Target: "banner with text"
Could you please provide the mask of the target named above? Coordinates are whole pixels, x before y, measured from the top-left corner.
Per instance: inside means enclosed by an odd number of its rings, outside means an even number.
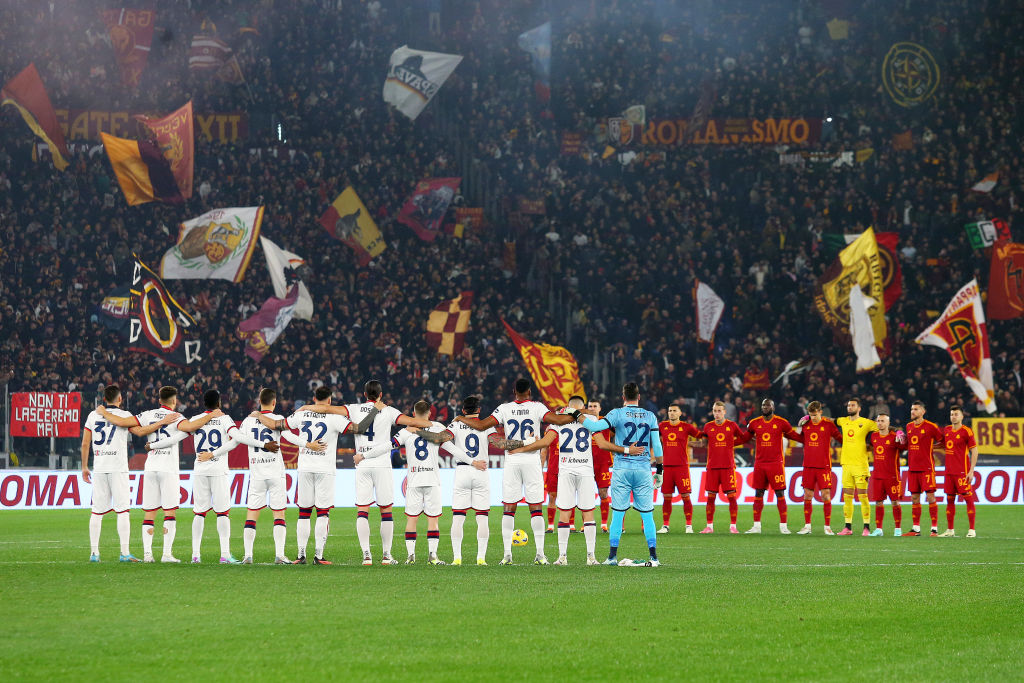
[[[80,437],[80,425],[82,421],[80,392],[63,393],[49,392],[21,392],[11,394],[11,435],[15,437]]]
[[[975,417],[972,422],[978,447],[979,453],[995,455],[1011,455],[1024,456],[1024,418],[1020,417],[1012,418],[987,418]]]
[[[669,146],[682,144],[735,146],[756,145],[797,145],[817,143],[821,138],[822,122],[820,118],[787,117],[783,118],[709,118],[701,131],[687,133],[689,119],[649,119],[644,127],[630,125],[629,129],[638,129],[639,139],[623,140],[622,131],[617,139],[620,144],[635,142],[650,146]]]
[[[100,140],[100,132],[122,137],[137,137],[143,134],[144,126],[136,120],[135,116],[146,116],[148,112],[111,111],[58,108],[54,110],[59,124],[67,140]],[[208,142],[215,141],[221,143],[237,142],[248,138],[248,114],[244,112],[227,113],[195,113],[194,118],[196,139]]]

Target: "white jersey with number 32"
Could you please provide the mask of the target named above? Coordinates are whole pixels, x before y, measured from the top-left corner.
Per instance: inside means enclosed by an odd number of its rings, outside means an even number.
[[[297,469],[302,472],[335,473],[336,469],[337,443],[338,436],[348,430],[351,424],[349,419],[341,415],[323,414],[307,411],[300,411],[288,417],[286,421],[286,426],[297,432],[304,441],[311,442],[323,440],[327,443],[326,449],[320,452],[309,449],[304,446],[299,448]]]

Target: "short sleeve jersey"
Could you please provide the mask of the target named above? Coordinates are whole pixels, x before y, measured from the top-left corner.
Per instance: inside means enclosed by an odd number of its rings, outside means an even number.
[[[748,438],[734,421],[724,420],[721,426],[713,421],[706,423],[702,431],[708,440],[708,451],[706,468],[711,469],[731,469],[735,467],[735,447],[745,442]]]
[[[593,477],[594,473],[594,464],[592,448],[592,436],[589,430],[576,422],[560,426],[549,426],[547,433],[555,433],[556,437],[554,442],[549,447],[549,462],[551,452],[557,453],[557,467],[559,473],[587,475]]]
[[[88,414],[84,427],[91,434],[93,460],[92,465],[92,471],[100,473],[111,472],[128,472],[128,466],[130,435],[129,429],[115,426],[106,420],[95,410]],[[108,406],[106,410],[118,417],[133,417],[131,413],[122,409]]]
[[[808,421],[802,426],[801,440],[803,444],[804,455],[803,466],[807,468],[831,468],[832,439],[841,441],[842,435],[835,423],[830,420],[823,418],[818,424]]]
[[[394,444],[405,447],[406,459],[408,466],[407,486],[411,487],[440,486],[440,479],[439,472],[440,462],[439,457],[440,445],[428,441],[406,429],[402,429],[394,436]],[[429,432],[443,432],[447,429],[440,423],[432,422]]]
[[[303,446],[298,449],[297,471],[317,473],[332,473],[336,472],[337,440],[339,435],[345,433],[351,425],[350,420],[342,415],[322,414],[306,411],[300,411],[288,417],[285,425],[295,431],[307,442],[323,440],[327,443],[326,449],[320,452],[309,449]]]
[[[375,417],[369,429],[364,433],[354,435],[356,453],[365,454],[380,445],[390,441],[392,428],[402,414],[399,410],[391,406],[385,406]],[[349,414],[349,419],[356,424],[360,423],[373,407],[373,403],[368,401],[362,403],[345,405]],[[382,468],[388,469],[392,467],[390,457],[378,457],[363,460],[355,466],[359,469]]]
[[[664,421],[659,424],[659,433],[662,444],[664,466],[688,466],[687,447],[689,438],[700,438],[701,431],[689,423],[680,421],[677,425],[673,425],[668,421]]]
[[[179,473],[179,462],[180,442],[165,448],[151,450],[148,454],[143,471]],[[170,413],[176,412],[162,405],[161,407],[143,412],[137,418],[141,426],[148,426],[160,421]],[[168,438],[179,433],[176,425],[182,423],[186,419],[183,418],[176,423],[164,426],[147,436],[147,441],[154,442]]]
[[[970,459],[969,454],[971,449],[977,446],[973,431],[968,427],[963,425],[958,429],[954,430],[952,426],[945,426],[944,431],[945,459],[945,471],[947,477],[953,476],[962,477],[966,475],[969,468]]]
[[[862,417],[852,418],[848,417],[838,417],[836,423],[842,433],[842,446],[840,456],[840,464],[846,466],[862,467],[867,470],[868,464],[868,435],[879,430],[875,421]]]
[[[909,471],[927,472],[934,470],[933,449],[935,443],[943,444],[944,438],[943,431],[934,423],[924,419],[919,425],[911,421],[905,428],[907,440],[908,462]]]
[[[203,426],[196,430],[193,436],[194,447],[197,454],[194,466],[194,475],[223,475],[228,473],[228,454],[217,455],[211,459],[201,462],[198,458],[198,453],[204,451],[215,451],[228,442],[231,433],[237,429],[234,420],[226,414],[212,419]],[[207,414],[207,412],[195,417]]]
[[[473,459],[486,461],[488,457],[488,437],[496,431],[492,428],[482,431],[475,430],[460,421],[454,420],[448,425],[447,430],[453,434],[454,438],[453,443],[464,451]]]
[[[896,441],[896,435],[890,432],[884,436],[877,432],[872,434],[870,438],[873,457],[873,464],[872,473],[875,478],[889,479],[899,479],[899,451],[904,448]]]
[[[543,403],[533,400],[508,402],[500,405],[491,413],[503,427],[506,440],[523,440],[528,437],[539,438],[541,434],[544,420],[551,412]],[[533,452],[514,454],[509,454],[506,450],[506,459],[513,461],[533,460],[537,458],[537,454]]]
[[[250,477],[256,479],[272,479],[286,474],[283,458],[280,450],[276,453],[268,451],[261,447],[251,446],[247,446]],[[276,441],[280,444],[281,440],[281,432],[267,427],[255,417],[247,417],[242,421],[239,431],[259,442]],[[265,415],[270,419],[277,421],[285,419],[282,415],[266,412]]]
[[[615,430],[615,443],[620,446],[628,446],[641,445],[647,447],[647,451],[641,456],[631,456],[615,453],[613,467],[617,469],[650,470],[650,458],[653,448],[653,439],[660,438],[657,418],[652,412],[638,406],[630,405],[616,408],[609,412],[604,419],[611,428]]]

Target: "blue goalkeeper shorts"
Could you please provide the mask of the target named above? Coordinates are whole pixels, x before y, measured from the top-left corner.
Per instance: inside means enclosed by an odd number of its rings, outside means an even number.
[[[611,507],[616,510],[627,510],[631,505],[630,496],[632,493],[632,505],[638,512],[649,512],[653,510],[654,492],[652,473],[647,469],[627,469],[617,468],[613,470],[610,488],[611,502]]]

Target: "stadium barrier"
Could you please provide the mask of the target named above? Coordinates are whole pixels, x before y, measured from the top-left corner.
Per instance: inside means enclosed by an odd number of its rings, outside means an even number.
[[[80,509],[90,507],[92,486],[83,480],[79,472],[39,471],[5,471],[0,477],[0,510],[29,509]],[[1024,504],[1024,467],[977,467],[974,476],[974,489],[978,504]],[[336,507],[354,508],[355,469],[337,470],[336,485]],[[235,507],[245,507],[249,475],[248,471],[230,471],[229,476],[231,505]],[[799,468],[786,468],[788,501],[795,503],[804,500]],[[741,480],[739,499],[741,503],[753,503],[752,468],[736,468]],[[187,508],[192,504],[191,471],[183,471],[180,475],[180,505]],[[450,505],[455,469],[441,469],[440,474],[442,486],[442,499],[446,507]],[[501,505],[501,469],[490,469],[491,506]],[[702,503],[706,500],[703,487],[705,469],[692,469],[694,492],[691,497],[694,502]],[[405,506],[405,470],[393,471],[395,490],[395,506]],[[132,507],[141,505],[141,484],[143,473],[133,472],[129,473]],[[294,505],[295,483],[295,470],[286,474],[288,486],[288,504]],[[943,475],[941,471],[937,475],[939,489],[935,496],[940,503],[946,499],[942,491]],[[904,471],[904,501],[909,502],[910,498],[906,491],[906,475]],[[835,467],[836,481],[840,481],[841,469]],[[774,503],[774,494],[768,492],[766,500]],[[833,500],[840,500],[840,493],[837,489],[833,495]],[[661,493],[656,492],[656,503],[661,504]],[[678,504],[681,500],[677,495],[674,500]]]

